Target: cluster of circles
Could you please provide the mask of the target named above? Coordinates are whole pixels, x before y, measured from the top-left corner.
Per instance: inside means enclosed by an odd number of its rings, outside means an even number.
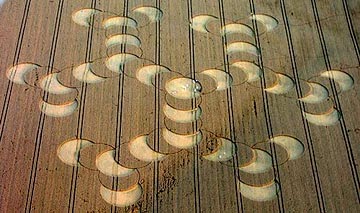
[[[137,35],[127,32],[132,29],[136,31],[141,27],[135,19],[106,12],[97,9],[87,8],[75,12],[72,16],[73,21],[78,25],[100,29],[104,29],[107,37],[105,43],[107,56],[93,61],[84,63],[71,69],[72,75],[75,79],[83,83],[92,84],[103,82],[108,78],[116,77],[120,74],[133,78],[148,86],[156,86],[154,80],[157,75],[170,75],[163,88],[166,93],[163,111],[165,118],[162,130],[162,137],[167,144],[174,148],[172,151],[164,152],[157,151],[149,145],[150,133],[135,137],[121,149],[133,157],[135,164],[127,165],[116,160],[116,154],[119,148],[106,145],[107,149],[98,154],[95,161],[96,169],[103,175],[114,178],[124,178],[139,173],[137,170],[153,162],[160,161],[183,150],[189,150],[202,143],[207,144],[210,138],[215,139],[217,146],[211,152],[200,156],[205,160],[224,163],[234,160],[235,153],[239,150],[238,146],[243,145],[249,149],[253,156],[248,161],[236,168],[243,172],[251,174],[260,174],[268,171],[274,166],[272,156],[264,150],[257,147],[260,143],[250,146],[232,141],[226,138],[217,136],[203,129],[198,124],[201,119],[202,112],[201,105],[201,97],[211,92],[224,90],[243,83],[251,83],[259,80],[264,77],[264,71],[259,65],[251,61],[239,60],[231,63],[230,67],[240,70],[247,77],[242,81],[234,83],[236,73],[231,73],[215,68],[208,69],[195,73],[212,79],[216,85],[213,89],[203,88],[203,84],[197,80],[183,75],[163,66],[142,57],[141,39]],[[51,94],[62,95],[73,93],[79,94],[77,87],[67,85],[61,81],[59,77],[61,73],[69,68],[50,73],[54,68],[47,67],[32,63],[22,63],[9,68],[6,73],[8,79],[14,83],[39,87],[46,92]],[[137,181],[127,190],[113,190],[101,182],[100,194],[105,201],[112,205],[122,207],[134,204],[141,198],[143,191],[138,177]],[[232,34],[242,34],[255,38],[254,30],[246,24],[238,23],[227,24],[218,32],[211,32],[208,27],[208,23],[215,22],[219,18],[209,15],[199,15],[193,17],[191,21],[191,28],[201,33],[218,33],[222,36],[228,36]],[[80,162],[81,151],[88,147],[100,145],[89,140],[81,139],[75,139],[66,141],[59,145],[57,154],[60,160],[70,166],[84,165]],[[265,185],[253,186],[239,179],[239,189],[243,196],[254,201],[266,201],[275,198],[279,189],[278,184],[274,179]],[[281,134],[261,143],[272,143],[281,147],[287,152],[287,157],[280,165],[300,157],[304,151],[304,146],[300,141],[293,137]],[[40,103],[40,109],[45,115],[53,117],[62,117],[70,115],[77,110],[79,104],[76,96],[72,101],[60,104],[49,103],[42,99]],[[309,92],[304,97],[298,98],[302,102],[312,104],[322,102],[329,98],[328,89],[320,83],[304,79],[309,88]],[[269,71],[276,79],[273,85],[264,89],[268,93],[283,95],[287,94],[296,85],[291,77],[281,73]],[[340,118],[340,112],[333,107],[327,113],[315,114],[303,112],[304,117],[311,123],[316,125],[327,126],[335,124]],[[247,41],[236,41],[227,43],[226,50],[227,55],[244,53],[259,57],[260,52],[257,46]],[[338,83],[340,92],[346,91],[353,87],[354,82],[351,76],[344,72],[336,70],[322,72],[319,76],[331,79]],[[154,23],[162,19],[163,13],[159,8],[150,6],[140,6],[131,11],[147,16],[148,23]],[[260,14],[249,16],[253,20],[262,23],[266,32],[272,31],[278,25],[278,21],[269,15]],[[39,73],[34,70],[47,69],[46,75],[38,80],[33,84],[28,81],[28,73]],[[178,106],[179,102],[188,100],[192,101],[191,108],[182,108]],[[182,125],[192,130],[184,133],[172,129]],[[117,75],[113,76],[98,72],[104,67]],[[136,67],[136,73],[126,71],[123,66]],[[103,20],[98,28],[96,24],[96,18]]]
[[[93,61],[81,64],[74,68],[65,68],[58,70],[52,67],[48,67],[33,63],[21,63],[9,68],[6,73],[7,78],[14,83],[39,88],[50,94],[63,95],[73,93],[77,94],[75,98],[69,102],[57,104],[50,103],[42,99],[39,105],[40,110],[46,115],[52,117],[64,117],[73,114],[79,106],[77,98],[79,93],[78,86],[70,85],[61,81],[62,76],[66,71],[71,70],[73,78],[83,83],[92,84],[100,83],[111,77],[116,77],[123,72],[122,66],[126,63],[136,59],[150,61],[141,58],[142,53],[141,44],[141,40],[135,35],[118,32],[124,28],[134,28],[137,32],[138,22],[134,19],[129,17],[117,16],[113,13],[109,12],[104,12],[100,10],[88,8],[77,11],[72,15],[72,19],[76,24],[87,27],[95,27],[94,23],[95,15],[102,15],[99,19],[105,19],[101,25],[101,29],[104,29],[107,37],[105,43],[106,47],[107,57],[97,59]],[[159,20],[162,16],[162,11],[154,7],[138,7],[133,10],[133,12],[148,15],[150,23]],[[137,48],[139,50],[135,53],[117,53],[121,45],[129,45]],[[107,76],[96,73],[96,70],[103,70],[104,65],[110,71],[117,73],[117,76]],[[35,78],[34,82],[29,82]],[[108,55],[116,51],[110,56]]]
[[[351,89],[354,84],[354,80],[348,73],[338,70],[329,70],[321,72],[318,76],[314,76],[307,80],[300,79],[301,83],[305,83],[308,91],[303,97],[298,98],[293,97],[306,104],[319,104],[329,99],[334,102],[333,98],[329,94],[328,88],[321,83],[310,79],[320,77],[330,79],[337,83],[338,87],[336,96],[340,93]],[[255,31],[249,26],[242,23],[231,23],[223,26],[220,31],[211,31],[208,26],[214,22],[219,22],[219,18],[211,15],[199,15],[192,18],[191,27],[196,31],[203,33],[208,33],[222,36],[228,38],[231,34],[248,36],[255,40]],[[268,93],[279,95],[287,95],[295,86],[295,81],[288,75],[268,69],[266,74],[270,75],[277,80],[272,85],[263,89]],[[329,126],[334,125],[341,119],[341,114],[332,103],[331,108],[321,113],[312,113],[303,111],[304,118],[310,123],[320,126]],[[247,76],[246,83],[251,83],[265,77],[264,70],[252,61],[241,60],[230,63],[230,68],[233,67],[242,70]],[[245,41],[229,41],[227,38],[226,54],[231,55],[239,53],[244,53],[259,57],[260,53],[259,48],[253,43]],[[248,20],[254,20],[262,24],[264,30],[260,34],[272,31],[277,27],[279,23],[274,17],[264,14],[252,14]],[[211,76],[218,82],[223,82],[219,85],[230,87],[230,84],[225,84],[225,79],[230,79],[231,84],[232,75],[221,70],[213,70]]]
[[[130,176],[137,176],[131,180],[132,184],[128,189],[120,190],[113,190],[101,181],[100,191],[101,197],[108,203],[120,207],[124,207],[135,204],[141,197],[143,191],[140,181],[140,174],[139,170],[149,165],[154,162],[166,160],[171,156],[179,152],[169,153],[161,153],[153,149],[149,144],[150,134],[146,134],[135,137],[131,141],[122,144],[121,149],[122,154],[126,154],[126,160],[116,160],[115,155],[119,148],[112,147],[106,144],[97,143],[84,139],[74,139],[65,141],[59,145],[57,152],[59,159],[66,164],[72,166],[83,166],[89,169],[98,171],[100,174],[110,178],[130,178]],[[273,143],[279,146],[286,151],[287,157],[279,165],[285,164],[288,160],[294,160],[300,158],[304,152],[304,146],[299,140],[293,137],[285,135],[276,136],[264,142],[257,143],[252,146],[240,143],[236,143],[226,138],[218,137],[213,134],[212,139],[216,139],[216,148],[210,152],[201,156],[205,160],[221,163],[227,165],[233,165],[231,162],[239,148],[246,149],[251,152],[251,158],[237,168],[239,171],[251,174],[259,174],[267,172],[273,168],[273,160],[271,155],[266,151],[260,148],[260,144],[269,143]],[[239,185],[240,193],[245,197],[254,201],[268,201],[275,198],[279,189],[277,182],[273,180],[266,184],[260,186],[256,186],[247,184],[243,181],[239,180]],[[166,128],[163,128],[162,136],[166,142],[180,151],[189,149],[202,143],[208,143],[202,139],[204,131],[199,131],[199,134],[192,136],[177,135],[169,136]],[[90,168],[83,160],[85,150],[90,147],[94,147],[102,145],[106,147],[96,155],[95,164],[95,169]]]

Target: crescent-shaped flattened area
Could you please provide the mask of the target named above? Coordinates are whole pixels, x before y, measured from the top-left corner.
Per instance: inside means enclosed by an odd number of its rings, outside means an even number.
[[[270,154],[260,149],[252,149],[253,154],[253,158],[249,164],[239,167],[239,170],[247,173],[254,174],[264,173],[265,172],[272,168],[272,158]]]
[[[106,39],[105,44],[107,48],[109,48],[116,45],[120,45],[124,44],[127,45],[131,45],[140,48],[141,42],[139,38],[133,35],[127,34],[117,34],[119,35],[114,35]]]
[[[24,63],[13,66],[6,71],[6,77],[12,82],[17,84],[21,84],[23,85],[27,84],[25,81],[26,74],[40,67],[39,65],[31,63]]]
[[[165,128],[163,128],[163,132],[162,133],[163,137],[167,143],[177,148],[182,149],[189,149],[194,147],[201,142],[201,141],[203,137],[201,130],[193,134],[187,135],[182,135],[174,133],[169,130]]]
[[[246,82],[253,82],[261,79],[261,77],[263,74],[262,69],[256,64],[252,62],[246,61],[239,61],[234,63],[230,65],[241,70],[247,75],[247,79]]]
[[[85,63],[76,67],[73,71],[73,75],[75,78],[76,79],[82,82],[89,83],[98,83],[102,82],[106,80],[106,78],[101,77],[92,72],[92,64],[90,63]]]
[[[217,86],[216,90],[218,91],[225,90],[231,87],[233,82],[233,80],[232,76],[228,73],[222,70],[216,69],[209,69],[201,72],[201,73],[210,77],[216,82]]]
[[[246,184],[240,181],[238,181],[240,192],[244,197],[253,201],[263,202],[272,200],[276,198],[279,190],[278,182],[277,184],[274,180],[269,183],[261,186],[255,186]]]
[[[336,70],[329,70],[331,71],[326,71],[321,73],[320,76],[332,79],[337,83],[339,84],[340,88],[341,91],[345,91],[349,90],[353,87],[354,83],[354,79],[348,74],[344,72]]]
[[[87,27],[90,27],[91,23],[90,22],[93,15],[98,13],[102,11],[96,9],[90,8],[86,8],[77,11],[72,14],[72,19],[76,24]]]
[[[267,92],[275,94],[284,94],[289,92],[295,85],[294,81],[288,76],[284,74],[278,73],[276,73],[276,77],[277,79],[276,83],[273,86],[263,89]]]
[[[72,140],[66,141],[59,145],[57,149],[57,155],[60,160],[64,163],[71,166],[75,166],[79,165],[79,156],[80,150],[84,148],[94,144],[93,142],[83,139],[76,139]]]
[[[249,36],[253,38],[255,37],[255,34],[253,30],[250,26],[244,24],[236,23],[231,23],[233,24],[228,24],[222,27],[221,31],[221,35],[226,36],[226,35],[235,34],[244,34]]]
[[[204,33],[209,33],[209,31],[207,27],[208,23],[218,20],[218,18],[214,16],[208,15],[199,15],[192,17],[191,22],[191,28],[196,31]]]
[[[330,126],[334,125],[340,120],[341,116],[340,112],[337,109],[333,108],[328,111],[328,112],[321,114],[314,114],[306,112],[303,112],[303,115],[307,121],[315,125],[322,126]]]
[[[130,189],[122,191],[117,191],[109,189],[102,185],[100,187],[100,192],[101,196],[104,200],[106,202],[111,205],[119,207],[125,207],[130,206],[134,204],[141,198],[143,191],[141,185],[137,184],[133,185]]]
[[[60,94],[58,95],[67,94],[76,91],[76,89],[62,85],[59,81],[58,78],[58,73],[53,73],[46,76],[40,80],[40,88],[44,89],[43,90],[52,94]]]
[[[199,105],[199,107],[189,110],[182,110],[176,109],[167,104],[166,103],[163,107],[163,111],[166,117],[173,121],[180,123],[189,123],[193,122],[197,120],[201,117],[202,113],[202,110]]]
[[[165,87],[166,92],[172,96],[179,99],[185,99],[183,100],[196,98],[200,96],[202,88],[200,83],[194,79],[182,77],[180,78],[176,78],[166,82]]]
[[[298,99],[301,101],[305,103],[313,104],[320,103],[324,101],[329,97],[329,93],[326,87],[318,83],[312,82],[305,82],[309,85],[310,89],[309,93],[304,96],[304,97]]]
[[[153,80],[157,74],[169,72],[171,71],[166,67],[159,65],[147,65],[149,66],[145,66],[137,70],[136,75],[136,77],[140,82],[150,86],[154,85],[153,84]]]
[[[136,170],[122,166],[114,160],[115,152],[115,150],[109,150],[99,154],[96,158],[96,166],[99,171],[104,174],[108,176],[119,177],[125,177],[130,175]]]
[[[126,63],[137,59],[138,58],[136,55],[128,53],[120,53],[109,57],[106,61],[105,64],[107,68],[113,72],[118,73],[122,73],[122,66]]]
[[[142,7],[138,7],[134,9],[133,8],[133,12],[139,13],[147,16],[151,24],[152,23],[160,21],[163,15],[163,13],[159,8],[151,6],[140,6]]]
[[[130,141],[129,144],[129,150],[132,155],[136,158],[142,161],[149,162],[160,161],[162,160],[167,156],[165,155],[155,151],[149,147],[148,142],[148,135],[143,135],[138,137],[137,137]]]
[[[108,28],[117,27],[130,27],[134,29],[136,29],[138,25],[136,21],[133,19],[129,17],[117,16],[116,17],[112,17],[105,20],[104,20],[103,24],[103,28],[108,29]]]
[[[219,138],[216,140],[220,141],[220,142],[216,151],[207,155],[201,156],[205,159],[210,161],[221,162],[227,161],[231,159],[235,153],[235,144],[231,141],[225,138]]]
[[[74,113],[78,107],[78,101],[75,99],[74,101],[64,104],[52,104],[48,103],[43,100],[40,101],[39,107],[42,113],[43,112],[46,116],[55,117],[65,117],[70,115]]]
[[[280,146],[286,150],[288,155],[288,160],[294,160],[300,158],[303,154],[305,149],[303,143],[297,139],[293,137],[284,135],[279,135],[281,136],[276,136],[270,139],[270,142],[274,143]]]
[[[249,17],[254,20],[263,24],[266,29],[267,32],[274,30],[278,25],[279,24],[278,20],[273,17],[269,15],[263,14],[254,14]]]
[[[258,48],[253,44],[247,42],[239,41],[238,42],[234,42],[227,45],[226,49],[226,53],[229,54],[237,53],[239,52],[243,52],[251,54],[257,56],[259,56],[260,52]]]

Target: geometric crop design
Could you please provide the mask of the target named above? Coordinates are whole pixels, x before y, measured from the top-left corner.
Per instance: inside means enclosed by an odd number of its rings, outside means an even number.
[[[224,163],[236,160],[236,151],[241,144],[253,154],[247,163],[235,166],[239,171],[251,174],[257,174],[267,172],[275,166],[280,166],[291,160],[295,160],[301,157],[304,151],[304,144],[293,136],[283,135],[278,135],[250,146],[216,135],[202,128],[200,123],[202,112],[200,98],[204,95],[238,86],[244,83],[250,84],[264,77],[264,70],[257,64],[243,57],[239,58],[233,63],[227,65],[236,68],[238,72],[242,72],[246,76],[239,82],[235,82],[233,76],[228,71],[216,68],[195,72],[209,81],[214,81],[215,88],[203,88],[202,83],[192,76],[184,76],[164,66],[154,63],[142,57],[143,50],[140,44],[145,41],[136,35],[127,33],[129,27],[136,30],[140,27],[135,19],[128,16],[114,16],[110,13],[95,9],[85,8],[74,12],[72,16],[73,22],[83,27],[92,27],[94,20],[101,16],[108,17],[103,20],[101,28],[96,30],[103,30],[107,37],[104,44],[109,52],[116,46],[118,52],[107,55],[99,59],[81,64],[72,70],[73,77],[77,80],[91,85],[105,81],[108,77],[99,75],[93,64],[100,63],[102,68],[117,74],[136,79],[142,83],[166,93],[166,100],[162,110],[165,115],[164,126],[161,130],[163,140],[173,147],[171,152],[163,153],[157,151],[149,145],[150,134],[142,133],[127,143],[125,148],[133,156],[135,161],[141,161],[148,165],[154,162],[165,160],[170,155],[175,154],[184,149],[192,149],[200,144],[215,141],[217,147],[210,153],[200,156],[204,159],[215,162]],[[117,147],[108,147],[96,155],[96,168],[103,174],[117,179],[121,182],[121,178],[131,176],[144,166],[131,168],[129,162],[119,162],[115,159]],[[240,22],[228,24],[212,32],[208,28],[209,23],[219,21],[219,18],[211,15],[198,15],[191,18],[191,28],[200,33],[211,33],[225,38],[230,35],[237,34],[244,35],[254,39],[255,31],[249,26]],[[126,207],[134,204],[141,198],[142,190],[139,180],[128,189],[120,191],[101,185],[100,194],[107,203],[120,207]],[[57,153],[59,159],[69,166],[83,166],[80,161],[80,155],[83,149],[90,146],[95,146],[99,143],[80,138],[64,141],[59,145]],[[242,195],[248,199],[261,202],[274,199],[280,189],[277,182],[273,179],[264,185],[250,185],[239,179],[238,186]],[[34,85],[51,94],[61,95],[76,92],[78,88],[65,85],[58,80],[61,71],[45,75]],[[54,104],[41,100],[39,106],[40,110],[47,116],[56,117],[62,117],[69,116],[77,110],[79,104],[76,98],[68,103]],[[14,83],[32,86],[27,80],[27,76],[44,66],[32,63],[20,63],[7,70],[6,75]],[[277,95],[285,95],[296,86],[292,78],[283,73],[267,70],[268,74],[275,79],[274,84],[264,89],[267,93]],[[305,80],[309,87],[309,91],[305,96],[297,99],[304,103],[319,104],[330,98],[328,90],[325,86],[315,81]],[[327,112],[316,114],[304,111],[303,115],[310,123],[320,126],[328,126],[336,124],[341,116],[339,112],[335,107],[331,107]],[[240,53],[244,53],[258,57],[261,51],[255,44],[245,41],[238,40],[232,41],[228,39],[224,50],[228,56]],[[354,82],[351,76],[344,72],[336,70],[320,72],[319,77],[333,79],[339,86],[339,92],[343,92],[352,88]],[[160,9],[150,6],[141,6],[131,10],[134,14],[138,13],[147,16],[150,25],[162,19],[163,13]],[[265,33],[269,33],[278,26],[278,21],[271,15],[252,15],[248,18],[262,25]],[[257,146],[262,143],[279,146],[287,152],[287,158],[282,162],[275,162],[271,154]],[[175,124],[188,126],[192,130],[185,132],[178,132],[167,125],[166,120]],[[157,87],[155,80],[158,75],[167,75],[171,76],[163,88]],[[182,109],[172,103],[184,102],[189,101],[193,102],[192,108]],[[139,66],[134,74],[127,73],[126,68],[131,62]],[[126,46],[134,47],[134,50],[127,51]]]
[[[291,101],[310,107],[302,111],[303,117],[309,124],[323,128],[337,124],[342,116],[336,105],[335,95],[345,93],[353,88],[354,80],[349,74],[341,70],[320,71],[318,75],[300,81],[306,94],[301,97],[291,95],[296,85],[295,80],[281,71],[266,67],[256,61],[263,50],[256,45],[256,36],[271,34],[280,25],[277,19],[267,14],[251,14],[246,18],[223,25],[219,17],[209,14],[203,14],[192,16],[190,26],[195,33],[207,35],[211,34],[224,41],[223,51],[230,60],[225,61],[217,66],[202,70],[194,70],[187,75],[148,59],[143,56],[147,49],[143,49],[142,45],[149,38],[141,37],[139,32],[146,26],[160,21],[166,13],[155,6],[139,6],[131,10],[130,15],[120,16],[112,12],[89,8],[74,11],[71,17],[76,26],[86,29],[92,28],[96,32],[105,34],[107,39],[103,41],[107,52],[103,57],[88,61],[71,68],[59,69],[51,67],[54,72],[46,72],[42,77],[33,77],[50,68],[46,66],[34,63],[19,63],[9,68],[6,72],[7,78],[14,83],[40,89],[49,94],[61,95],[76,94],[71,101],[59,103],[51,103],[45,98],[40,99],[39,110],[45,115],[51,117],[61,117],[72,116],[80,106],[79,96],[81,87],[65,84],[60,77],[63,72],[71,70],[73,79],[92,88],[107,80],[121,76],[136,79],[139,84],[146,85],[149,89],[164,94],[165,98],[161,107],[164,119],[159,121],[159,129],[140,132],[129,141],[121,141],[121,146],[111,146],[99,141],[94,141],[90,138],[71,138],[58,144],[57,156],[64,164],[74,167],[82,167],[93,171],[94,176],[99,175],[100,186],[99,191],[102,198],[110,205],[121,207],[129,207],[142,199],[144,189],[139,170],[176,156],[179,152],[196,150],[201,159],[232,167],[237,175],[237,187],[244,198],[257,202],[274,200],[281,189],[277,180],[273,178],[263,185],[252,185],[241,178],[242,174],[251,175],[260,175],[284,165],[291,161],[300,160],[305,150],[304,144],[295,135],[279,134],[249,145],[241,140],[215,134],[213,130],[203,128],[203,123],[208,122],[203,117],[205,105],[202,100],[207,96],[222,91],[229,91],[243,84],[247,84],[271,96],[282,96]],[[96,166],[91,166],[80,158],[92,147],[100,147],[92,163]],[[120,189],[115,182],[119,185],[130,177],[135,177],[133,183],[127,189]],[[330,89],[323,83],[325,79],[334,83],[336,93],[330,94]],[[264,88],[258,88],[255,83],[264,80],[271,83]],[[318,106],[328,106],[323,112],[310,111]],[[279,159],[275,156],[277,151],[286,153],[286,157]],[[239,152],[250,154],[243,163],[239,161],[244,158]],[[119,155],[127,155],[127,161],[119,161]],[[271,153],[265,150],[265,146],[271,146]],[[105,183],[105,178],[111,178],[111,184]],[[248,23],[255,23],[256,29]],[[155,137],[159,144],[153,142]],[[147,22],[141,23],[145,18]]]

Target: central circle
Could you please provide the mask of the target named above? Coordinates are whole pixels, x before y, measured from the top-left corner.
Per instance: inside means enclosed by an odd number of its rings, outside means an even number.
[[[201,94],[202,87],[200,83],[197,81],[193,79],[184,77],[179,77],[181,78],[176,78],[166,82],[165,88],[168,93],[172,96],[179,99],[191,99],[199,97]]]

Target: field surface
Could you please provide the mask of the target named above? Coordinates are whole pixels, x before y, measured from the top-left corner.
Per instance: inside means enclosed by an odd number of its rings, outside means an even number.
[[[0,107],[0,212],[261,212],[360,212],[359,164],[360,160],[360,46],[360,0],[170,0],[166,1],[154,0],[7,0],[0,7]],[[171,117],[166,105],[176,110]],[[104,153],[109,153],[107,160],[101,161]],[[172,139],[166,138],[166,133],[176,135]],[[120,18],[118,23],[109,21],[115,17]],[[119,176],[119,167],[124,173]]]

